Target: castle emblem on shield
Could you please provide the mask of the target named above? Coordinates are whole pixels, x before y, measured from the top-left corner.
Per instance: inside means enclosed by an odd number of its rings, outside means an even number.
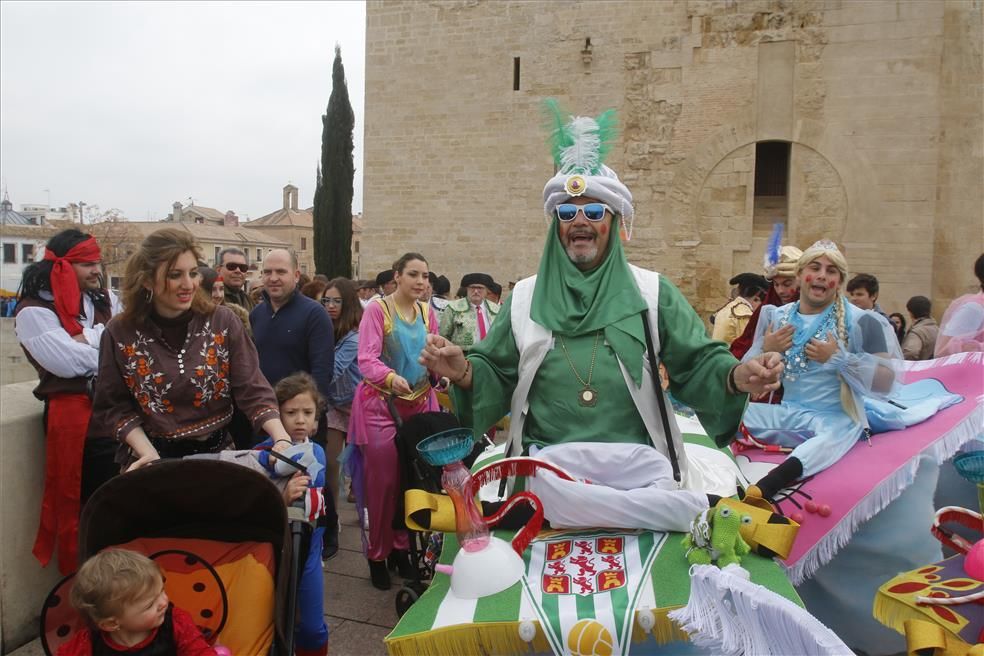
[[[626,584],[624,542],[622,537],[602,537],[587,539],[574,539],[551,541],[546,544],[544,570],[542,574],[542,590],[544,594],[570,594],[587,595],[606,592],[622,587]]]

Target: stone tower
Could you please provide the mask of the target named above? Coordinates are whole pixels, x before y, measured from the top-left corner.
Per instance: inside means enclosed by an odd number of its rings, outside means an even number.
[[[612,106],[619,111],[621,134],[609,162],[635,195],[636,226],[626,250],[631,262],[668,274],[704,316],[726,300],[728,278],[741,271],[760,271],[766,238],[774,222],[784,223],[787,242],[804,248],[820,237],[831,237],[845,249],[852,272],[869,272],[880,278],[882,307],[893,312],[914,294],[930,295],[938,312],[973,283],[972,263],[984,248],[981,0],[680,0],[660,2],[522,2],[474,0],[407,2],[369,0],[367,7],[365,174],[363,257],[366,270],[382,270],[404,251],[417,250],[429,258],[432,269],[453,279],[465,271],[486,270],[502,283],[535,273],[546,230],[540,190],[553,171],[542,127],[541,101],[552,96],[573,113],[595,115]]]

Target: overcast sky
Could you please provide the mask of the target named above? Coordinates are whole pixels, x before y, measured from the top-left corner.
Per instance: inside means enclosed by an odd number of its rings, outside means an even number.
[[[257,218],[282,206],[282,187],[289,182],[300,188],[300,206],[312,206],[322,132],[321,117],[329,100],[334,45],[339,42],[355,118],[355,211],[361,211],[365,14],[362,2],[133,2],[111,3],[67,2],[0,2],[0,178],[16,209],[23,203],[48,203],[55,207],[81,201],[104,209],[119,208],[128,219],[163,219],[176,200],[236,212],[242,218]]]

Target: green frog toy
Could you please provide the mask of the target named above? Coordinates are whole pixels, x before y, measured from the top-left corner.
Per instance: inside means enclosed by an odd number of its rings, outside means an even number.
[[[740,529],[743,524],[752,524],[751,516],[737,512],[735,509],[723,504],[718,504],[715,508],[711,508],[699,514],[692,522],[690,533],[683,537],[683,546],[687,549],[686,556],[691,565],[713,563],[722,568],[732,564],[740,565],[742,556],[750,552],[750,548],[740,534]]]

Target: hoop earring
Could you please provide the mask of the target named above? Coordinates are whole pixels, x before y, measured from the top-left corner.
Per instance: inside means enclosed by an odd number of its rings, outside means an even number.
[[[146,299],[148,303],[152,303],[154,293],[152,289],[148,289],[146,294]]]

